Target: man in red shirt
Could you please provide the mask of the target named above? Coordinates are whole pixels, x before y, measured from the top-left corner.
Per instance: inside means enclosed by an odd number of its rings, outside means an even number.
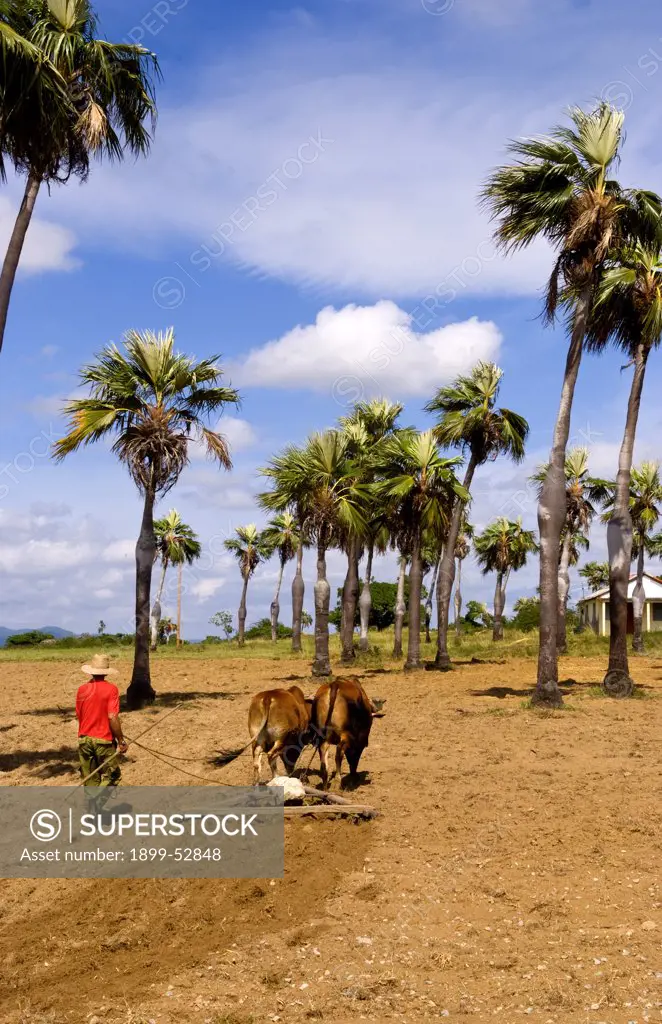
[[[82,671],[92,677],[78,688],[76,700],[76,714],[78,721],[78,745],[81,775],[85,786],[105,787],[118,785],[121,777],[118,754],[127,752],[127,744],[123,736],[119,714],[119,692],[117,687],[106,680],[106,675],[117,674],[110,667],[109,657],[95,654],[90,663],[82,666]]]

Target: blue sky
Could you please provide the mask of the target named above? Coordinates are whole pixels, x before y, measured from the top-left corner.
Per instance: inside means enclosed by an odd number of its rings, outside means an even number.
[[[316,0],[298,5],[252,1],[238,5],[172,0],[153,5],[99,0],[102,34],[139,41],[159,53],[164,79],[158,90],[160,117],[152,153],[146,162],[96,167],[85,186],[74,182],[41,195],[14,296],[0,369],[0,571],[0,623],[11,626],[46,623],[93,630],[101,617],[111,629],[131,628],[133,549],[140,518],[139,497],[107,448],[86,451],[55,467],[45,453],[49,439],[59,434],[61,400],[74,392],[77,367],[128,328],[176,328],[180,349],[201,356],[220,353],[244,404],[223,426],[233,446],[235,469],[228,475],[195,458],[162,508],[176,506],[201,536],[206,556],[187,582],[185,633],[201,637],[214,610],[236,608],[240,577],[221,544],[236,525],[260,519],[251,496],[262,486],[257,470],[279,448],[333,422],[355,396],[383,393],[406,402],[405,421],[426,425],[422,407],[436,388],[479,358],[494,358],[505,370],[501,401],[531,421],[530,451],[524,466],[490,465],[477,475],[472,517],[480,527],[504,512],[535,524],[535,504],[526,476],[547,455],[565,355],[564,331],[543,329],[537,314],[551,256],[543,245],[510,260],[496,254],[475,195],[488,169],[503,158],[507,138],[549,130],[572,102],[586,106],[601,96],[627,109],[627,136],[620,173],[623,182],[661,190],[659,142],[662,113],[662,31],[657,4],[642,0],[629,21],[615,0],[501,0]],[[594,473],[614,474],[629,382],[617,352],[583,364],[573,422],[573,440],[590,446]],[[646,387],[637,457],[658,457],[660,367],[653,359]],[[276,571],[275,563],[260,569],[249,591],[249,622],[267,613]],[[7,237],[21,188],[11,181],[0,194],[0,243]],[[467,565],[464,597],[491,600],[492,582]],[[512,579],[508,604],[537,585],[534,564]],[[331,585],[342,582],[342,558],[330,556]],[[604,557],[604,535],[593,530],[591,557]],[[389,558],[376,568],[378,578],[392,578],[395,563]]]

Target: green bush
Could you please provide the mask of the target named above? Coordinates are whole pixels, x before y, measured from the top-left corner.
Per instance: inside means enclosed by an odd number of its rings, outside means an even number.
[[[11,635],[5,640],[5,645],[10,647],[27,646],[35,646],[47,640],[55,640],[52,634],[42,632],[35,630],[23,633]]]
[[[263,618],[246,630],[245,635],[245,639],[271,639],[271,622],[269,618]],[[277,629],[277,639],[292,637],[292,630],[279,623]]]
[[[392,626],[395,621],[395,610],[397,595],[397,584],[372,580],[371,585],[371,594],[372,604],[369,619],[369,628],[374,629],[380,632]],[[340,628],[342,613],[342,596],[343,588],[337,588],[337,607],[329,613],[329,621],[336,629]],[[409,599],[409,578],[406,576],[404,598],[407,608]],[[360,616],[358,602],[355,614],[355,629],[360,626]],[[421,605],[421,622],[424,629],[425,615],[424,606]],[[422,590],[422,599],[427,598],[428,594],[427,590],[423,585]],[[406,612],[404,623],[408,624],[408,616]],[[362,581],[359,588],[362,589]]]
[[[56,639],[49,646],[52,648],[64,649],[97,648],[103,649],[114,646],[133,646],[135,639],[135,634],[127,634],[119,633],[117,634],[104,634],[103,636],[87,634],[82,634],[78,636]]]

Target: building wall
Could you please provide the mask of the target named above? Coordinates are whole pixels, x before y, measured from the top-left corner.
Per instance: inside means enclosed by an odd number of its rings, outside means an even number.
[[[581,607],[582,611],[582,622],[587,628],[591,628],[597,635],[608,635],[610,622],[609,603],[597,600],[584,603]],[[656,599],[645,603],[643,625],[644,632],[647,632],[648,614],[648,606],[650,606],[650,627],[652,632],[662,632],[662,600]],[[601,633],[601,612],[604,604],[604,612],[605,630]]]

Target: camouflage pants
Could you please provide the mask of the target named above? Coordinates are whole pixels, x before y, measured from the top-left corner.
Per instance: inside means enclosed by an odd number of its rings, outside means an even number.
[[[118,758],[118,752],[112,742],[80,735],[78,748],[81,776],[84,780],[84,786],[93,787],[103,787],[118,786],[121,776],[121,771]]]

